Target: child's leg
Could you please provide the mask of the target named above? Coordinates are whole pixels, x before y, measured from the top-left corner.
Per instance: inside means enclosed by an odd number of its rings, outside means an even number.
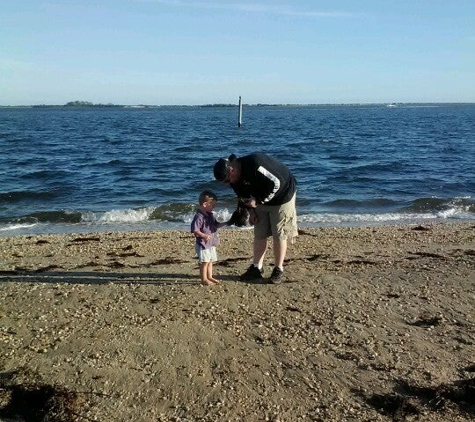
[[[210,262],[202,262],[200,265],[200,272],[201,284],[204,285],[210,285],[214,284],[214,282],[208,278],[208,275]]]
[[[210,280],[214,282],[216,284],[218,284],[222,281],[213,277],[213,268],[214,262],[217,262],[217,251],[216,247],[213,246],[211,249],[210,265],[208,271],[208,280]]]
[[[220,280],[213,277],[213,262],[210,262],[208,266],[207,272],[207,276],[208,280],[212,281],[215,284],[219,284],[220,282]]]

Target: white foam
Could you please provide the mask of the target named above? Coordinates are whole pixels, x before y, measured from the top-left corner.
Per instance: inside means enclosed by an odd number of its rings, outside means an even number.
[[[432,214],[418,214],[414,213],[410,214],[390,213],[376,214],[348,214],[326,213],[318,213],[316,214],[304,214],[298,216],[298,222],[310,225],[320,225],[363,224],[380,224],[392,222],[405,222],[430,219],[436,219],[438,215]]]
[[[0,231],[4,231],[19,230],[27,228],[31,228],[36,226],[38,224],[10,224],[4,227],[0,227]]]
[[[149,207],[135,210],[134,209],[118,210],[113,210],[102,213],[95,213],[91,212],[83,214],[82,218],[82,222],[89,223],[107,224],[112,223],[140,223],[148,221],[154,209],[153,207]]]
[[[466,207],[453,207],[443,211],[438,212],[437,215],[438,218],[449,219],[473,219],[473,213],[468,212],[468,206]]]

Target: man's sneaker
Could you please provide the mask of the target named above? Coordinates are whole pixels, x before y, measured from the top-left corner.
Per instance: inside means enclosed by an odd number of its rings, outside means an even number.
[[[284,272],[277,267],[274,267],[273,271],[269,279],[269,283],[274,284],[279,284],[286,280],[285,279]]]
[[[253,280],[262,279],[262,274],[263,270],[259,270],[257,267],[252,264],[251,264],[249,268],[246,271],[246,272],[241,275],[240,278],[241,281],[249,281]]]

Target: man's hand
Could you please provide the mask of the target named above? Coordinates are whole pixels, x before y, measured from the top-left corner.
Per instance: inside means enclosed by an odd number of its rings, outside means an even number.
[[[257,200],[256,202],[255,198],[251,198],[246,201],[246,206],[250,208],[256,208],[257,206]]]

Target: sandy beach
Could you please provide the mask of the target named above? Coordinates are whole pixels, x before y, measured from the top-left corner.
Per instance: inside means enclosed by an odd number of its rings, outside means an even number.
[[[167,231],[25,236],[0,239],[0,420],[11,421],[313,421],[472,421],[475,417],[475,223],[469,223],[379,227],[302,229],[296,243],[289,248],[286,264],[287,282],[280,285],[257,284],[238,281],[238,276],[249,266],[252,247],[252,230],[220,230],[219,262],[214,271],[224,281],[219,286],[201,287],[191,234],[185,231]],[[270,276],[272,251],[268,251],[265,271]]]

